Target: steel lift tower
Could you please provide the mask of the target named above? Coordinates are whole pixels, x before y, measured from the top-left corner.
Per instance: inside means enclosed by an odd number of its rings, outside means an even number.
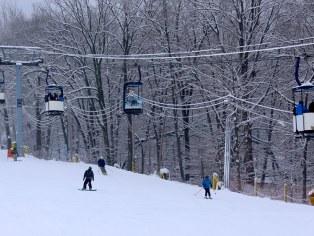
[[[22,91],[22,66],[37,66],[44,61],[40,58],[41,48],[37,47],[17,46],[0,46],[0,66],[16,66],[16,143],[18,155],[17,157],[23,156],[23,112],[22,108],[23,104]],[[15,157],[15,162],[17,159]]]

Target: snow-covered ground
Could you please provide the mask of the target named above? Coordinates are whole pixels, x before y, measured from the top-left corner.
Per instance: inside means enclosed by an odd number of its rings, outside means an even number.
[[[128,236],[190,236],[194,235],[241,236],[251,235],[258,236],[271,236],[282,235],[286,236],[313,235],[314,220],[314,207],[310,206],[287,203],[243,195],[224,190],[212,192],[213,200],[203,199],[204,190],[195,196],[201,187],[161,179],[155,176],[149,176],[132,173],[112,167],[107,167],[108,176],[103,176],[96,166],[83,163],[69,163],[41,160],[28,156],[17,162],[6,158],[6,151],[0,151],[0,231],[3,236]],[[78,191],[82,186],[83,174],[89,166],[93,167],[95,178],[92,186],[98,191]]]

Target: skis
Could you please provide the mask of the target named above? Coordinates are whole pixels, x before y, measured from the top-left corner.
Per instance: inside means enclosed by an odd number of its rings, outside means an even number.
[[[85,189],[79,189],[77,190],[86,191],[97,191],[97,189],[93,189],[89,190]]]
[[[206,199],[213,199],[210,197],[203,197]]]

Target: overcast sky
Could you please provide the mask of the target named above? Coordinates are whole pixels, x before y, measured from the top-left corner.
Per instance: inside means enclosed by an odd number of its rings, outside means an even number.
[[[30,16],[32,12],[33,7],[32,6],[33,3],[42,2],[44,1],[42,0],[13,0],[8,2],[16,2],[17,7],[20,9],[22,9],[27,16]],[[0,0],[0,2],[2,1],[6,1],[4,0]],[[7,1],[9,0],[5,0]]]

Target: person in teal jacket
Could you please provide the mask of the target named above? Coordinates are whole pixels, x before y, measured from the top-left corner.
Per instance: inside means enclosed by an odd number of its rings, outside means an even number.
[[[208,198],[211,199],[210,189],[212,185],[212,183],[210,179],[209,180],[209,176],[206,176],[204,180],[203,178],[202,185],[205,191],[205,197],[206,199],[208,194]]]

